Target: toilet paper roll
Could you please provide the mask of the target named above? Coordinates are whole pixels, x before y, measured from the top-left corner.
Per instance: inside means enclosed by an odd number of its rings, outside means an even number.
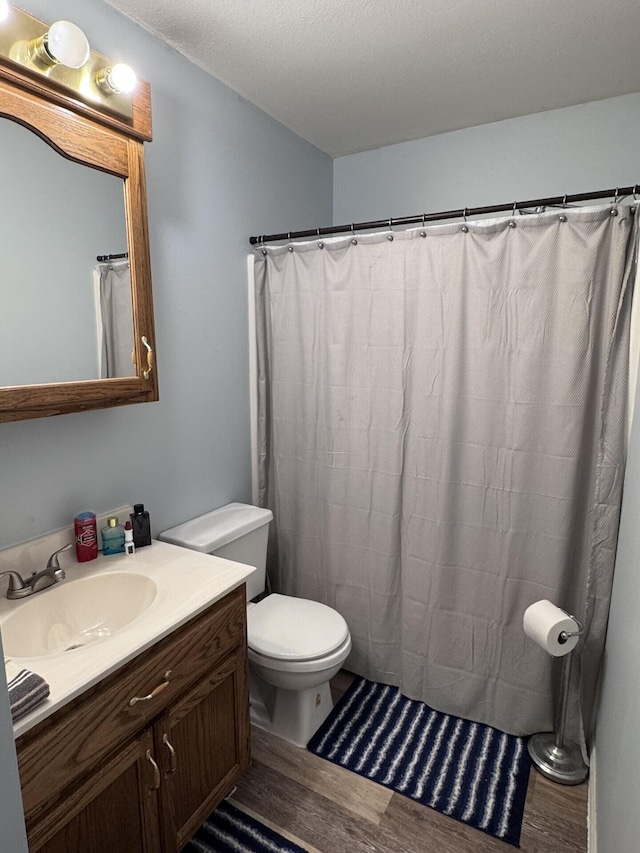
[[[552,656],[557,657],[565,655],[574,649],[578,641],[578,636],[571,637],[564,642],[559,639],[562,632],[577,632],[579,627],[575,620],[548,600],[540,600],[527,608],[524,614],[523,623],[524,630],[527,635]]]

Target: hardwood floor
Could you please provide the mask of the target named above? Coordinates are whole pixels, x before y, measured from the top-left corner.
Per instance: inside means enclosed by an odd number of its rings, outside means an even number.
[[[252,766],[240,781],[231,802],[312,853],[506,853],[512,847],[333,764],[252,726]],[[521,842],[522,853],[586,853],[587,785],[568,787],[553,783],[532,769],[525,810]],[[340,673],[331,683],[335,699],[342,694],[352,679],[348,673]]]

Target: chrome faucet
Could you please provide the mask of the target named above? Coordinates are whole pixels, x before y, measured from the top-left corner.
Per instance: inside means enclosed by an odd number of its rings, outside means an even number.
[[[0,576],[9,575],[9,583],[6,595],[8,599],[20,599],[43,590],[65,578],[65,573],[59,563],[58,555],[71,547],[73,543],[69,543],[52,554],[47,561],[46,568],[39,572],[33,572],[31,576],[24,580],[17,571],[11,571],[0,572]]]

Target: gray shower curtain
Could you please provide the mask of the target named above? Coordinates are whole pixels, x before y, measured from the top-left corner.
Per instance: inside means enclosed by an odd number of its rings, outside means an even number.
[[[275,513],[269,572],[274,590],[327,603],[345,616],[354,641],[348,669],[392,685],[438,709],[522,735],[552,729],[555,670],[550,657],[522,633],[523,610],[545,597],[582,619],[587,632],[577,651],[568,732],[577,738],[588,724],[606,627],[623,478],[631,286],[631,247],[636,233],[630,207],[620,205],[557,211],[498,220],[436,226],[413,231],[258,249],[255,258],[259,391],[259,499]]]
[[[99,264],[96,269],[99,274],[99,298],[101,333],[101,378],[135,377],[137,373],[134,361],[134,334],[131,281],[129,261],[116,262]]]

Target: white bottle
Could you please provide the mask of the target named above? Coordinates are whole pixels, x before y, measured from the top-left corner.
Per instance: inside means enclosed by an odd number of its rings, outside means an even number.
[[[135,552],[135,546],[133,538],[133,531],[131,521],[126,521],[124,532],[125,536],[125,555],[133,555]]]

